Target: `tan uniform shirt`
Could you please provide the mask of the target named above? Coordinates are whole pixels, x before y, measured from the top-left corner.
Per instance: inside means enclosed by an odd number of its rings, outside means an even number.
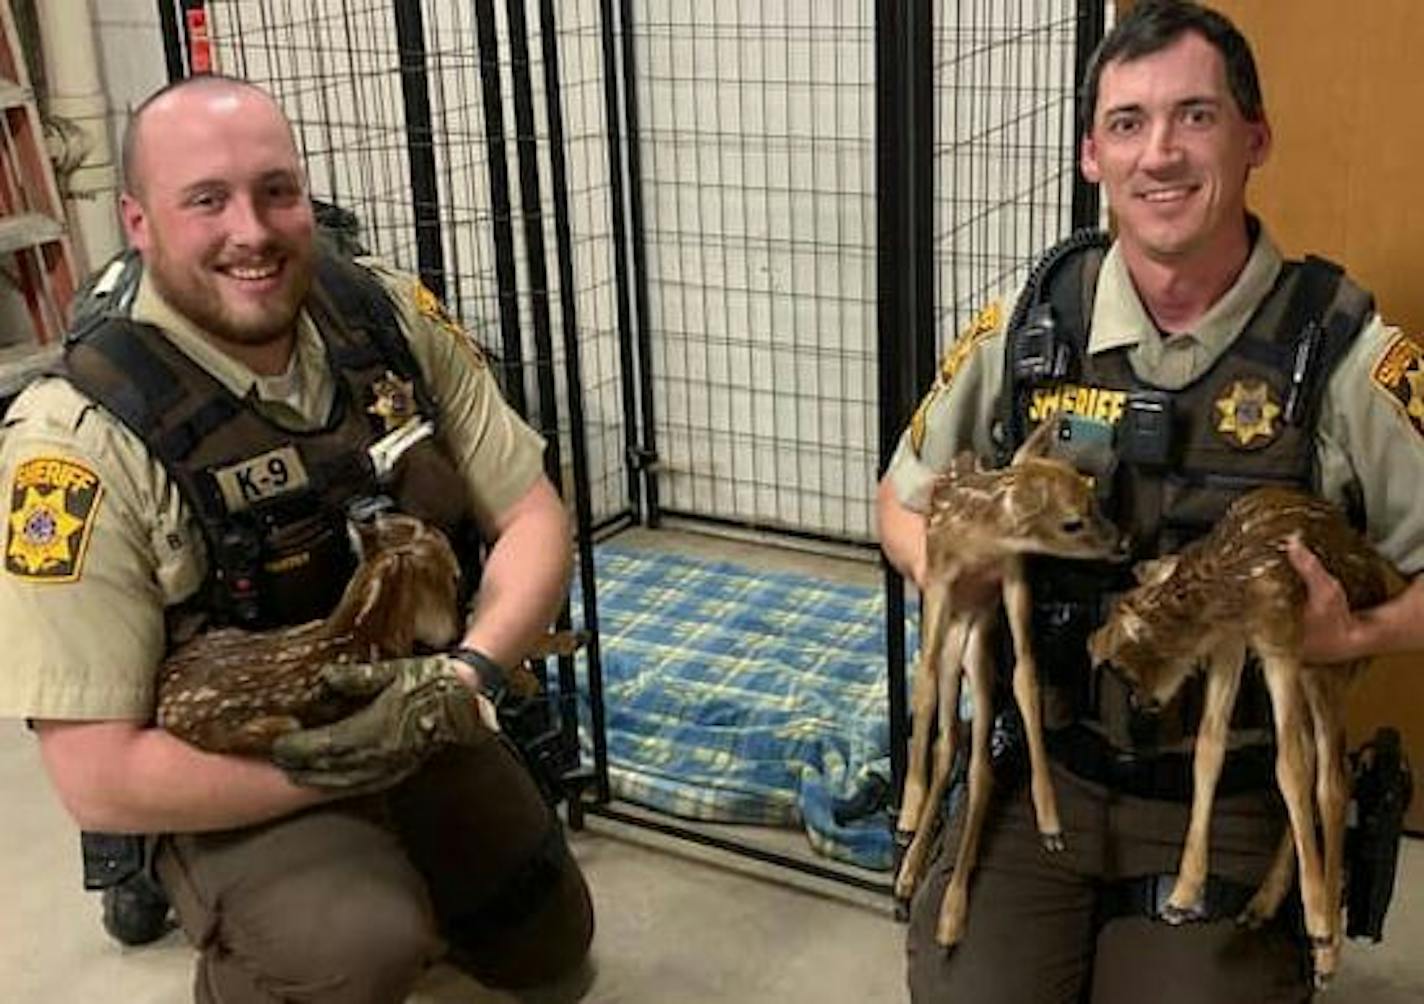
[[[1400,333],[1375,315],[1367,323],[1327,384],[1316,434],[1321,495],[1342,504],[1348,485],[1357,485],[1364,500],[1368,534],[1380,551],[1409,575],[1424,571],[1424,507],[1417,503],[1424,491],[1424,342]],[[1282,266],[1282,257],[1263,230],[1237,282],[1204,316],[1193,331],[1162,338],[1141,301],[1115,245],[1104,260],[1095,297],[1088,350],[1091,355],[1126,346],[1131,367],[1139,378],[1168,390],[1180,389],[1203,375],[1244,330],[1256,308],[1272,288]],[[968,449],[987,459],[994,452],[990,432],[1005,377],[1005,323],[1014,301],[1002,301],[988,306],[947,352],[938,377],[900,441],[887,473],[901,503],[924,512],[932,480],[958,452]]]
[[[0,616],[7,656],[0,677],[0,715],[43,718],[148,720],[153,710],[155,671],[165,651],[164,608],[190,597],[206,576],[206,551],[193,515],[164,470],[129,429],[61,379],[45,379],[30,386],[13,405],[0,436],[0,482],[8,491],[5,564],[0,574]],[[405,334],[437,406],[442,440],[468,486],[477,518],[488,522],[525,494],[541,472],[543,440],[504,403],[485,360],[415,278],[372,262],[365,262],[393,295]],[[230,389],[288,427],[311,428],[324,424],[334,400],[336,378],[327,365],[323,344],[309,315],[300,317],[296,348],[286,373],[265,378],[219,351],[191,323],[174,311],[145,279],[134,302],[133,317],[161,327],[176,345]]]

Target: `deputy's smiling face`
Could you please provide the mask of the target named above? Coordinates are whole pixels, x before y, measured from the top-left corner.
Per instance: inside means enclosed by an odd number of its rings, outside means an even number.
[[[160,294],[173,306],[217,340],[243,345],[259,345],[290,336],[311,281],[314,221],[297,152],[289,126],[276,105],[262,93],[248,88],[214,86],[180,90],[163,97],[146,110],[139,126],[144,130],[136,158],[134,191],[122,199],[125,227]]]
[[[1111,61],[1102,69],[1092,127],[1081,143],[1081,167],[1088,180],[1101,183],[1117,222],[1119,239],[1130,253],[1165,263],[1181,262],[1197,255],[1210,255],[1241,230],[1245,209],[1245,189],[1250,170],[1264,163],[1270,147],[1270,129],[1265,121],[1246,120],[1229,89],[1224,61],[1219,51],[1201,35],[1190,31],[1164,49],[1130,60]]]

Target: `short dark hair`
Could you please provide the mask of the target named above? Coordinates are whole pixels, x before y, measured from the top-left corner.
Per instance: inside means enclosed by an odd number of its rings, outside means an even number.
[[[1115,61],[1129,61],[1158,52],[1172,45],[1183,35],[1194,32],[1210,43],[1222,55],[1229,91],[1246,121],[1259,122],[1264,118],[1264,107],[1256,65],[1248,42],[1232,22],[1219,12],[1188,0],[1143,0],[1118,22],[1096,49],[1088,63],[1081,94],[1081,128],[1085,135],[1091,132],[1096,112],[1100,80],[1104,67]]]
[[[139,137],[141,119],[149,108],[160,99],[178,91],[208,87],[245,89],[272,98],[262,87],[241,78],[219,73],[205,73],[182,78],[170,82],[148,96],[136,107],[130,111],[121,145],[121,170],[123,190],[131,194],[137,194],[135,170],[140,144]]]

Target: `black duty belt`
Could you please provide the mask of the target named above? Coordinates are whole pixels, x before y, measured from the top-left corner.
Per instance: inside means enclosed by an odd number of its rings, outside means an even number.
[[[1193,794],[1192,754],[1188,753],[1145,753],[1114,748],[1099,734],[1081,724],[1046,733],[1045,740],[1050,756],[1077,777],[1128,795],[1155,800],[1188,802]],[[1274,748],[1269,746],[1252,746],[1228,751],[1215,792],[1220,797],[1263,790],[1274,785]]]
[[[1095,918],[1100,926],[1112,920],[1125,917],[1144,917],[1161,920],[1167,920],[1166,908],[1177,878],[1171,874],[1153,874],[1105,884],[1098,894]],[[1202,899],[1190,917],[1179,918],[1176,922],[1184,920],[1210,922],[1239,916],[1256,891],[1254,887],[1210,875],[1204,885]]]
[[[1210,874],[1203,886],[1201,901],[1188,914],[1172,916],[1168,903],[1176,881],[1175,874],[1150,874],[1103,884],[1098,890],[1094,915],[1095,926],[1100,929],[1112,920],[1129,917],[1143,917],[1176,925],[1189,922],[1206,923],[1239,918],[1257,891],[1257,887]],[[1288,932],[1301,942],[1305,942],[1304,922],[1298,892],[1293,891],[1284,898],[1269,925]]]

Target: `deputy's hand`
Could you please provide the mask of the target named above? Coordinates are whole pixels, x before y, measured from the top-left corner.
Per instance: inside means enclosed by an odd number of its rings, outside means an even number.
[[[371,663],[335,663],[322,668],[323,682],[335,693],[356,698],[373,698],[370,703],[348,717],[328,725],[287,734],[275,742],[272,760],[299,784],[341,791],[374,790],[393,784],[414,772],[429,754],[446,745],[472,745],[490,735],[494,709],[482,709],[487,702],[464,684],[445,655],[428,656]]]
[[[1287,556],[1307,591],[1306,600],[1302,613],[1303,634],[1302,643],[1302,659],[1306,664],[1324,665],[1350,661],[1361,656],[1358,640],[1362,626],[1361,618],[1350,609],[1344,589],[1338,580],[1330,574],[1312,551],[1304,544],[1298,535],[1293,535],[1287,542]]]

